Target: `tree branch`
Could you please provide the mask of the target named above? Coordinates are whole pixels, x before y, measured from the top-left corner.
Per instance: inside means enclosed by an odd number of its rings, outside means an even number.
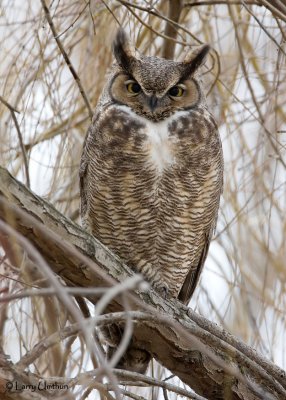
[[[30,188],[30,182],[29,169],[27,156],[22,134],[20,128],[17,118],[15,113],[19,113],[19,111],[12,106],[1,96],[0,97],[0,102],[1,102],[10,110],[11,114],[11,116],[15,125],[16,131],[17,133],[20,146],[23,157],[26,179],[27,186]]]
[[[87,108],[89,114],[89,118],[92,119],[93,113],[92,109],[85,91],[82,85],[79,77],[72,63],[65,50],[59,37],[60,35],[57,34],[49,9],[45,1],[46,0],[41,0],[42,6],[47,20],[51,30],[54,38],[61,53],[78,87],[85,104]]]
[[[217,326],[194,312],[175,300],[164,301],[153,289],[147,291],[138,289],[132,294],[128,294],[132,311],[145,310],[144,317],[134,316],[134,337],[161,363],[199,394],[210,399],[218,399],[226,393],[233,399],[286,399],[286,385],[285,372],[258,354],[252,349]],[[0,218],[32,243],[52,269],[67,285],[85,288],[111,286],[115,283],[122,282],[133,275],[132,271],[97,240],[56,210],[53,206],[34,194],[27,188],[12,177],[5,169],[0,167]],[[125,308],[120,295],[111,300],[105,311],[122,312]],[[12,238],[0,232],[0,240],[9,257],[13,257]],[[98,295],[88,294],[87,298],[98,306]]]
[[[169,0],[168,5],[168,18],[176,23],[178,23],[183,5],[183,1],[181,0]],[[173,41],[172,41],[165,39],[164,41],[162,53],[162,57],[168,59],[173,59],[174,57],[175,45],[177,44]],[[177,34],[177,30],[175,26],[169,22],[167,20],[164,35],[176,39]]]
[[[282,1],[276,0],[270,0],[272,1],[264,0],[247,0],[243,2],[239,0],[215,0],[195,1],[195,0],[184,3],[184,7],[190,7],[204,6],[225,5],[243,5],[243,3],[250,5],[263,6],[269,10],[273,15],[285,22],[286,20],[286,5]]]

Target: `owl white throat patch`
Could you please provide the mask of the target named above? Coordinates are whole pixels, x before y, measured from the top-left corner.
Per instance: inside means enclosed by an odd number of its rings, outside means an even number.
[[[138,135],[143,135],[147,137],[144,146],[149,154],[149,164],[156,168],[157,172],[161,173],[176,162],[174,148],[178,140],[177,135],[172,135],[170,129],[170,125],[173,120],[179,120],[179,118],[188,115],[188,111],[180,111],[162,121],[156,122],[151,121],[134,113],[128,106],[122,105],[120,107],[124,112],[128,113],[130,117],[134,118],[136,121],[140,121],[144,127],[138,130]]]

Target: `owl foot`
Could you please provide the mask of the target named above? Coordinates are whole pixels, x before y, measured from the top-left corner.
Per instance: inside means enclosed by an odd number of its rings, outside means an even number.
[[[169,285],[165,282],[167,281],[162,278],[162,271],[159,270],[153,267],[155,266],[150,263],[145,261],[146,260],[141,259],[141,263],[140,260],[137,265],[137,270],[145,277],[146,281],[150,283],[153,288],[165,299],[168,297],[169,293]]]
[[[149,363],[151,359],[150,353],[143,349],[137,347],[136,345],[130,344],[125,353],[119,361],[115,368],[134,372],[138,373],[145,374]],[[107,355],[110,360],[117,349],[114,347],[108,347]]]
[[[169,292],[169,288],[168,284],[160,282],[154,285],[155,290],[166,300],[168,298]]]

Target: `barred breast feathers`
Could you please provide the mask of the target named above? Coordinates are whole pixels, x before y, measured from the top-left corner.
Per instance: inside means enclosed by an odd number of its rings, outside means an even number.
[[[118,104],[115,106],[111,106],[110,108],[122,111],[130,121],[130,125],[133,121],[142,125],[142,129],[138,129],[135,134],[135,135],[147,137],[144,143],[145,145],[143,151],[147,150],[149,154],[149,163],[155,167],[158,174],[162,174],[164,170],[173,165],[175,161],[175,148],[180,139],[176,134],[176,130],[172,130],[172,124],[176,123],[176,127],[179,127],[180,120],[187,119],[190,125],[192,123],[191,114],[192,113],[196,114],[196,110],[191,111],[187,110],[178,111],[174,114],[161,121],[154,122],[138,115],[127,106]],[[208,121],[213,124],[213,120],[210,114]],[[204,112],[208,112],[204,107],[200,107]],[[199,115],[201,118],[201,111]],[[214,125],[213,128],[217,128]]]

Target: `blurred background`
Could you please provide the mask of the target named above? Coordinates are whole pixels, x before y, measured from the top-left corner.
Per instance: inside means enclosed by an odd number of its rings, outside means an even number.
[[[47,3],[56,34],[73,66],[92,109],[94,109],[112,62],[111,44],[118,27],[122,25],[140,51],[147,55],[168,56],[166,49],[175,41],[174,58],[179,60],[190,47],[207,42],[213,48],[202,73],[208,104],[218,123],[224,150],[225,166],[225,182],[217,229],[200,283],[190,304],[195,310],[237,336],[283,368],[286,367],[286,167],[286,67],[285,63],[286,39],[286,2],[246,1],[189,1],[139,0],[133,1],[99,0],[81,1],[57,0]],[[55,39],[43,10],[43,1],[1,0],[0,8],[0,165],[7,168],[14,176],[49,201],[66,216],[79,223],[79,195],[78,172],[82,145],[90,120],[88,107]],[[44,326],[41,317],[28,316],[28,306],[19,302],[8,313],[15,324],[3,329],[14,333],[2,343],[16,360],[25,349],[35,343]],[[4,282],[13,290],[22,286],[17,280],[18,272],[1,263],[1,273],[10,276]],[[79,350],[74,350],[73,361],[67,367],[73,374],[83,366],[78,361]],[[180,6],[179,15],[170,15],[169,2]],[[176,20],[171,30],[165,27],[167,18]],[[149,398],[157,399],[158,395],[150,391]],[[81,354],[82,362],[89,362]],[[164,377],[165,371],[156,371]],[[23,324],[21,328],[19,314]]]

